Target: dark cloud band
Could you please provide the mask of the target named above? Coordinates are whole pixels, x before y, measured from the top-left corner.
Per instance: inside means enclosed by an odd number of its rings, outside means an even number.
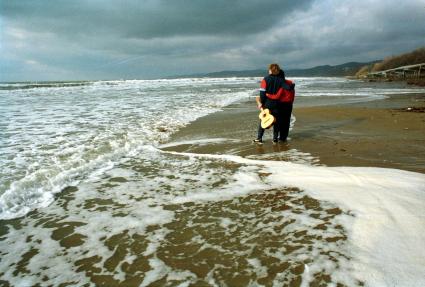
[[[423,0],[412,0],[401,3],[395,0],[387,0],[384,5],[378,1],[362,0],[354,2],[349,0],[302,0],[298,1],[268,0],[195,0],[147,0],[143,1],[81,0],[34,1],[30,0],[5,0],[0,2],[0,81],[36,79],[53,80],[84,79],[142,78],[225,70],[240,70],[264,67],[271,62],[279,62],[285,67],[294,68],[325,64],[338,64],[350,61],[368,61],[411,50],[425,44],[425,17]]]

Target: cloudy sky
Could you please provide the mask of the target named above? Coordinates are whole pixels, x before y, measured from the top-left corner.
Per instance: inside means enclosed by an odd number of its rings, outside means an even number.
[[[100,0],[0,0],[0,81],[107,79],[136,79],[227,70],[239,70],[264,68],[271,62],[278,62],[285,68],[303,68],[326,64],[340,64],[350,61],[369,61],[409,51],[425,45],[425,0],[296,0]]]

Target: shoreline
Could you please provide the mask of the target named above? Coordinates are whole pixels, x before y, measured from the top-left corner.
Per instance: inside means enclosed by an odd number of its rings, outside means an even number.
[[[239,155],[244,157],[257,156],[264,156],[270,160],[285,160],[278,154],[295,150],[302,153],[310,154],[319,164],[329,166],[355,166],[393,168],[417,172],[425,173],[425,151],[425,115],[423,111],[425,106],[425,94],[390,95],[386,99],[363,102],[316,106],[311,107],[297,105],[297,98],[294,107],[293,114],[297,119],[286,143],[275,145],[271,144],[271,131],[267,130],[264,137],[265,143],[261,147],[251,143],[255,135],[258,122],[257,111],[254,104],[254,100],[233,104],[220,111],[198,119],[175,133],[161,148],[168,151]]]
[[[390,285],[394,282],[407,282],[411,285],[422,284],[424,255],[420,247],[425,233],[421,211],[425,208],[423,187],[425,181],[423,151],[425,114],[405,107],[425,107],[425,94],[392,96],[380,101],[344,104],[341,97],[330,97],[313,101],[301,96],[293,109],[297,120],[287,144],[271,145],[271,131],[267,131],[264,146],[257,146],[251,142],[256,133],[258,114],[253,98],[227,106],[221,111],[200,118],[178,131],[159,148],[163,150],[193,153],[181,154],[161,151],[150,145],[139,153],[129,154],[119,163],[78,184],[64,188],[49,206],[32,210],[24,217],[0,221],[2,260],[0,276],[8,285],[32,284],[72,284],[77,277],[80,284],[109,285],[206,285],[213,280],[219,285],[298,285],[302,284],[321,285]],[[377,166],[405,169],[423,173],[414,173],[393,169],[329,167],[323,166]],[[333,100],[336,105],[323,105]]]

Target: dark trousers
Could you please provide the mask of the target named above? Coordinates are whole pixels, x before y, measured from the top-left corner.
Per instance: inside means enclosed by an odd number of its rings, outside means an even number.
[[[276,140],[277,142],[279,131],[279,122],[278,113],[278,109],[270,109],[271,113],[276,119],[275,123],[273,125],[273,140]],[[263,136],[265,131],[266,130],[261,127],[261,120],[258,127],[257,138],[258,139],[262,139]]]
[[[276,140],[277,142],[279,130],[278,124],[278,121],[276,121],[273,126],[273,140]],[[258,139],[262,139],[262,138],[264,134],[265,128],[264,130],[261,126],[261,122],[260,122],[258,127],[257,138]]]
[[[284,141],[287,139],[289,133],[291,114],[292,114],[293,104],[291,103],[281,103],[279,104],[278,113],[278,117],[277,117],[279,132],[279,140]]]

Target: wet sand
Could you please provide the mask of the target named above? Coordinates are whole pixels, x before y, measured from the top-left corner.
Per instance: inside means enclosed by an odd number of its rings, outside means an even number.
[[[305,279],[312,286],[324,286],[332,283],[338,286],[365,286],[351,271],[351,245],[347,243],[350,233],[341,223],[355,217],[351,213],[328,201],[320,201],[295,188],[275,188],[214,201],[172,201],[177,197],[185,197],[187,192],[194,189],[195,193],[229,190],[229,185],[241,168],[240,164],[209,160],[190,160],[184,155],[158,152],[156,160],[135,157],[116,166],[114,170],[104,173],[101,178],[65,188],[48,208],[33,211],[25,217],[0,222],[0,254],[3,264],[0,274],[0,286],[19,286],[23,282],[44,282],[37,285],[57,285],[136,286],[215,286],[232,286],[265,285],[300,286]],[[265,145],[259,146],[252,143],[258,123],[257,112],[253,100],[229,106],[220,112],[201,118],[179,131],[163,145],[162,149],[197,153],[232,154],[263,159],[292,161],[304,158],[309,163],[333,166],[377,166],[403,169],[425,173],[425,113],[405,109],[409,107],[425,107],[425,95],[401,95],[374,102],[328,106],[310,107],[301,99],[294,107],[296,123],[286,144],[271,145],[271,131],[266,131]],[[262,181],[271,174],[253,170]]]
[[[223,111],[201,118],[174,134],[170,140],[162,149],[183,152],[223,154],[233,154],[243,156],[268,155],[266,159],[275,160],[282,160],[278,152],[296,149],[300,152],[307,153],[318,159],[318,163],[329,166],[364,166],[394,168],[425,173],[425,114],[422,110],[425,106],[425,95],[421,94],[414,95],[394,95],[382,100],[360,103],[351,103],[313,107],[309,107],[304,99],[299,100],[300,104],[295,103],[293,113],[297,119],[289,136],[289,140],[283,144],[273,145],[271,141],[271,130],[266,131],[264,139],[265,143],[261,147],[250,142],[255,138],[258,121],[257,112],[253,100],[226,107]],[[222,139],[216,141],[209,139]],[[198,144],[193,140],[199,140]]]

